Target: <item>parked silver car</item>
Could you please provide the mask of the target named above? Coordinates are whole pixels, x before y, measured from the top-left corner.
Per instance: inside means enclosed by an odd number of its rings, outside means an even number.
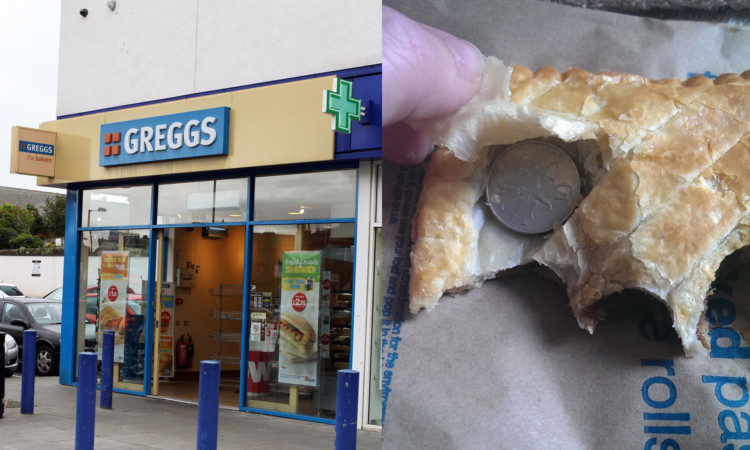
[[[0,298],[9,297],[23,297],[24,295],[18,288],[16,285],[8,283],[0,283]]]
[[[18,365],[19,353],[19,349],[17,344],[13,337],[9,334],[5,334],[5,377],[7,378],[12,376],[16,372]]]

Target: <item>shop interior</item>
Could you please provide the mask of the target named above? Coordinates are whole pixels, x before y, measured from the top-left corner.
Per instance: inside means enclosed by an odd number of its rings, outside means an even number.
[[[220,360],[222,377],[220,399],[221,405],[237,407],[238,403],[239,373],[239,363],[242,323],[242,288],[244,263],[245,231],[243,226],[227,227],[188,227],[168,230],[168,263],[173,265],[174,293],[166,298],[173,301],[162,302],[160,344],[160,374],[158,388],[152,388],[152,393],[169,398],[191,401],[198,401],[198,381],[200,360]],[[219,311],[239,313],[229,318],[221,318]],[[218,295],[222,286],[232,286],[231,292],[225,287],[223,296]]]
[[[246,318],[262,328],[260,335],[248,336],[249,352],[247,390],[248,394],[242,406],[331,419],[335,418],[336,370],[350,367],[351,315],[354,249],[354,223],[335,223],[331,224],[265,225],[253,227],[252,280],[254,290],[248,287],[250,309]],[[240,404],[239,394],[243,307],[243,287],[246,243],[244,226],[198,227],[174,228],[167,230],[167,264],[171,265],[175,287],[171,311],[168,294],[161,314],[162,320],[160,331],[160,377],[154,393],[162,397],[194,402],[198,400],[199,363],[203,360],[221,360],[220,405],[235,408]],[[322,273],[329,274],[331,282],[330,298],[320,316],[319,330],[330,330],[330,344],[319,348],[317,362],[319,384],[314,387],[278,383],[278,345],[274,345],[278,334],[279,307],[281,294],[281,254],[292,250],[322,250]]]

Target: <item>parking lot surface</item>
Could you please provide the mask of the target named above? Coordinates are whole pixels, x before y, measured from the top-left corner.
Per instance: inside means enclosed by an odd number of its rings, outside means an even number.
[[[137,448],[166,449],[196,448],[198,408],[195,404],[116,393],[113,394],[112,409],[100,409],[97,392],[95,432],[95,449]],[[5,380],[5,411],[0,423],[0,449],[42,449],[46,450],[75,448],[76,412],[77,387],[59,385],[57,377],[35,377],[34,414],[20,414],[21,386],[21,373]],[[333,449],[335,441],[335,427],[331,425],[245,412],[223,408],[219,410],[218,449]],[[357,436],[357,449],[381,449],[381,432],[359,430]]]

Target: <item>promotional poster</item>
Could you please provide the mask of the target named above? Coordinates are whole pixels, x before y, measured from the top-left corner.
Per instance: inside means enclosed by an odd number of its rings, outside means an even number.
[[[99,358],[101,359],[101,354],[104,331],[111,330],[115,331],[114,342],[114,362],[121,364],[124,360],[124,352],[125,332],[127,324],[126,311],[127,299],[129,252],[102,252],[101,259],[101,281],[99,294],[98,345]]]
[[[331,281],[332,275],[330,271],[322,271],[321,293],[322,295],[321,301],[320,340],[320,354],[321,358],[330,358],[330,344],[331,322]]]
[[[174,283],[165,283],[162,286],[160,328],[159,353],[159,360],[160,376],[169,378],[174,376],[174,345],[175,341],[174,336],[174,309],[175,287]]]
[[[280,312],[279,367],[278,382],[307,386],[317,386],[317,358],[318,324],[320,304],[321,251],[293,251],[282,254],[282,279]]]

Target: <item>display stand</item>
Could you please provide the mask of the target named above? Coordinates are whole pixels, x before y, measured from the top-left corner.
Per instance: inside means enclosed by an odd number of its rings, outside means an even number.
[[[119,389],[135,391],[142,391],[144,387],[143,382],[130,382],[118,380],[119,376],[121,372],[121,363],[115,362],[113,365],[113,372],[115,376],[113,380],[113,387]]]
[[[236,366],[238,370],[241,362],[240,354],[226,354],[226,348],[222,350],[222,342],[230,342],[237,343],[241,342],[241,333],[224,331],[223,326],[223,322],[227,320],[242,320],[242,311],[224,311],[224,298],[242,298],[243,290],[241,285],[225,284],[220,284],[218,288],[212,288],[208,290],[211,297],[218,297],[218,310],[210,311],[209,318],[218,320],[218,332],[208,332],[207,337],[212,340],[217,342],[217,354],[209,356],[213,359],[219,361],[222,365],[222,369],[228,366]],[[220,387],[224,387],[239,388],[239,377],[232,377],[220,376]]]
[[[249,346],[251,355],[253,350],[270,351],[269,363],[278,370],[278,334],[275,338],[271,338],[273,332],[267,330],[271,323],[276,323],[276,332],[278,333],[278,295],[276,301],[271,300],[273,294],[269,292],[268,296],[264,298],[263,293],[252,290],[251,295],[251,302],[250,307],[252,323],[256,321],[262,322],[261,331],[261,341],[250,341]],[[299,390],[298,386],[283,384],[273,379],[268,381],[266,386],[259,392],[251,392],[252,381],[248,378],[248,391],[246,397],[246,407],[269,410],[294,414],[298,413]],[[288,393],[288,399],[286,403],[260,399],[265,396]],[[268,339],[272,339],[269,348]],[[253,364],[252,360],[247,363]]]
[[[246,407],[261,409],[270,410],[292,414],[296,414],[298,411],[299,387],[295,385],[289,385],[289,399],[288,403],[280,403],[271,401],[263,400],[248,399],[246,403]]]

